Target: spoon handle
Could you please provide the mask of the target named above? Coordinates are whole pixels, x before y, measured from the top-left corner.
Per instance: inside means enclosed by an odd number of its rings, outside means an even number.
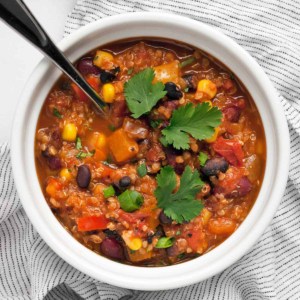
[[[29,41],[48,57],[65,73],[76,83],[80,86],[83,91],[87,94],[100,110],[106,105],[100,98],[98,94],[94,91],[68,59],[64,55],[56,46],[42,27],[32,14],[22,0],[0,0],[0,18],[4,21]]]

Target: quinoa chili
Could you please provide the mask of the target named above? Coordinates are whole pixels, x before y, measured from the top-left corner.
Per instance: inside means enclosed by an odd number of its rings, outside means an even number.
[[[36,131],[35,150],[36,168],[42,190],[49,205],[57,218],[70,234],[85,246],[99,254],[120,262],[133,265],[154,266],[170,265],[188,260],[210,251],[229,237],[246,218],[256,199],[263,180],[266,157],[266,146],[264,132],[259,113],[250,95],[242,84],[231,71],[214,58],[200,50],[185,44],[165,39],[142,39],[118,41],[99,48],[81,58],[75,65],[107,104],[106,115],[100,115],[82,91],[63,75],[49,93],[40,114]]]

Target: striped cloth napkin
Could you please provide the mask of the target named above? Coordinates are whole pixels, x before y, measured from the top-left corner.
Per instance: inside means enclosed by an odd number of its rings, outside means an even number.
[[[232,38],[248,51],[259,63],[271,79],[278,90],[288,120],[291,138],[291,161],[289,179],[284,197],[273,221],[259,241],[243,258],[220,274],[206,281],[181,289],[168,291],[148,292],[133,291],[115,287],[95,280],[83,274],[69,265],[57,256],[41,239],[27,218],[22,208],[14,185],[10,163],[9,148],[7,144],[0,146],[0,299],[65,299],[90,299],[113,300],[117,299],[148,300],[166,299],[170,300],[193,299],[300,299],[300,188],[300,72],[300,0],[225,0],[195,0],[79,0],[69,17],[65,29],[66,36],[81,26],[107,16],[126,12],[158,10],[180,14],[206,23],[217,28]]]

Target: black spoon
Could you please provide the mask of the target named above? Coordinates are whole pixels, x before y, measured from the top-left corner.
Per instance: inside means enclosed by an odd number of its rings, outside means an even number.
[[[102,113],[103,109],[106,104],[85,80],[82,76],[72,64],[56,46],[42,27],[24,3],[22,0],[0,0],[0,18],[9,25],[30,42],[51,60],[57,66],[77,84],[93,102]]]

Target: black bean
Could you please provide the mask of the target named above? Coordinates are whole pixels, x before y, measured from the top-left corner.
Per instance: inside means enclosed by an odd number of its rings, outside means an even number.
[[[223,158],[219,157],[217,157],[207,160],[204,166],[201,170],[204,175],[209,176],[214,176],[218,174],[219,172],[223,172],[223,173],[227,171],[229,165],[227,161]]]
[[[102,83],[108,83],[113,81],[116,77],[116,75],[108,71],[102,71],[100,74],[100,79]]]
[[[89,75],[87,74],[99,75],[101,70],[94,65],[93,63],[93,59],[90,57],[86,57],[79,60],[79,62],[77,64],[77,68],[82,75]]]
[[[165,85],[165,91],[167,91],[167,92],[166,96],[171,100],[180,100],[178,99],[182,98],[183,94],[180,89],[175,83],[171,82],[167,82]]]
[[[58,170],[63,167],[62,166],[61,160],[57,157],[53,156],[49,156],[48,158],[47,156],[47,161],[48,165],[51,170]]]
[[[76,179],[77,183],[80,188],[87,188],[90,182],[91,178],[91,173],[89,167],[86,165],[82,165],[80,166],[79,166]]]
[[[108,83],[113,81],[116,77],[120,70],[119,66],[114,69],[109,71],[105,70],[101,70],[100,77],[101,82],[104,83]]]
[[[104,239],[100,246],[100,251],[101,249],[102,254],[110,258],[120,260],[124,259],[124,251],[123,247],[116,239],[112,237],[109,237]]]
[[[170,217],[166,216],[164,212],[162,210],[159,215],[159,220],[161,224],[170,224],[172,223],[172,219]]]
[[[156,237],[160,237],[165,235],[163,228],[161,225],[158,225],[156,229],[155,235]]]
[[[147,241],[150,245],[152,243],[154,235],[148,235],[147,237]]]
[[[122,177],[119,181],[119,185],[121,188],[125,188],[131,185],[131,178],[129,176],[126,176]]]
[[[51,156],[49,152],[49,150],[47,147],[46,150],[41,151],[42,156],[46,158],[50,158]]]
[[[174,171],[177,173],[175,174],[182,175],[185,169],[185,164],[183,163],[176,163],[174,167]]]
[[[197,81],[195,76],[191,74],[187,74],[182,77],[186,83],[186,85],[189,90],[189,92],[193,92],[196,91],[197,84],[196,81]]]

